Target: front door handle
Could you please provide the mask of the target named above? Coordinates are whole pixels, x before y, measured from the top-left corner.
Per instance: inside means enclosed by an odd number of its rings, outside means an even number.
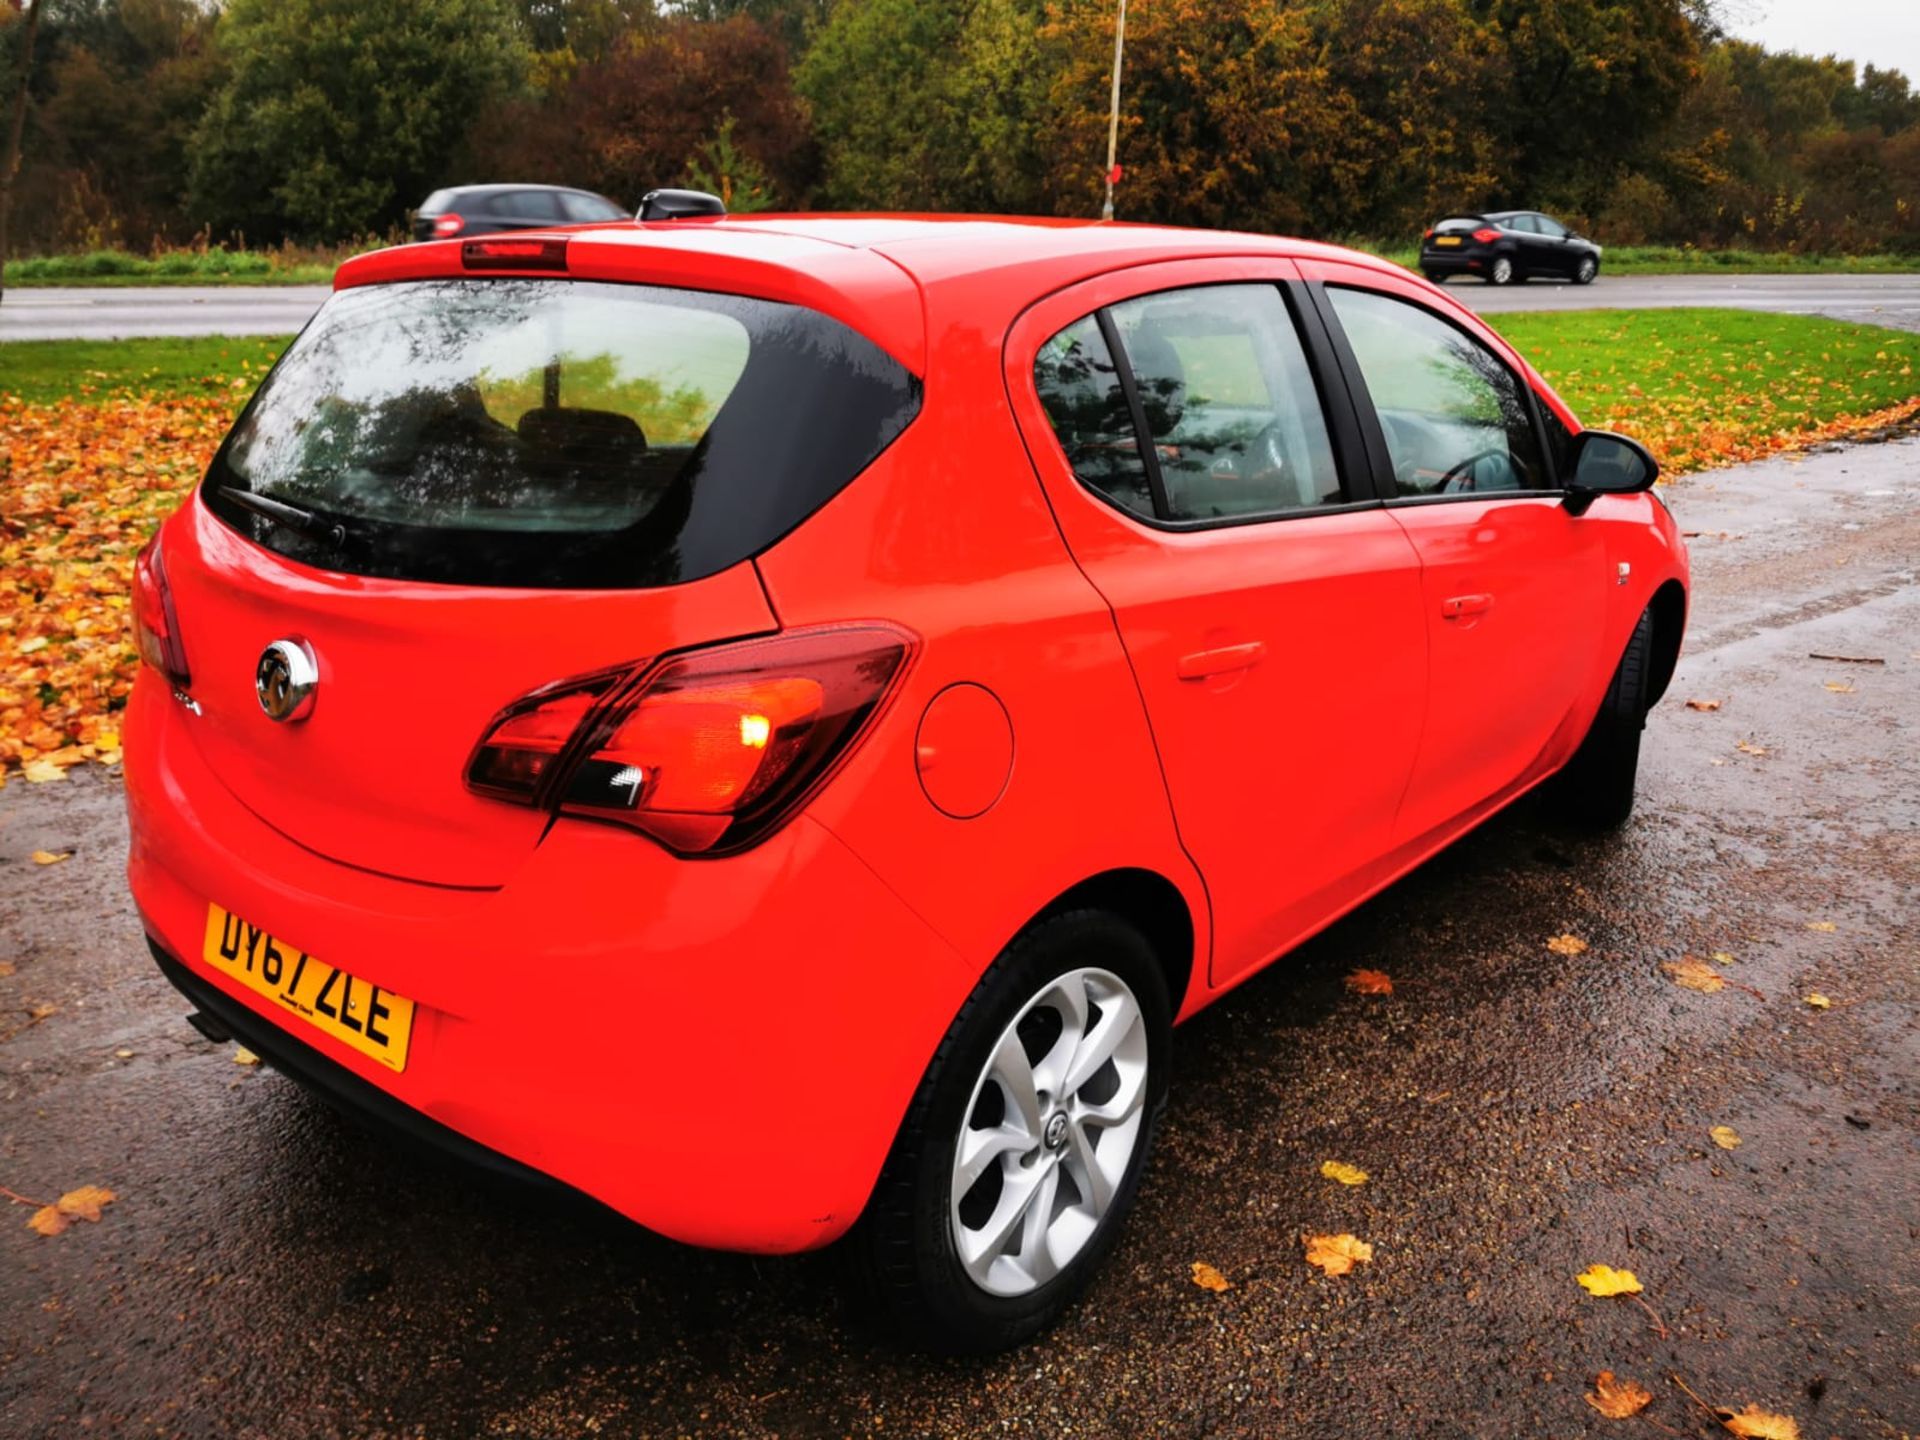
[[[1196,680],[1245,669],[1257,663],[1265,654],[1265,643],[1256,641],[1192,652],[1179,658],[1177,669],[1178,677],[1183,680]]]
[[[1493,607],[1494,599],[1492,594],[1480,593],[1448,598],[1442,602],[1441,612],[1444,619],[1456,619],[1485,613]]]

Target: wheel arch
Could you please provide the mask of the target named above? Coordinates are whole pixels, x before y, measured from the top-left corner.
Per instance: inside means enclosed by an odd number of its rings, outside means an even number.
[[[1107,870],[1081,881],[1059,894],[1033,916],[1021,930],[1058,913],[1091,907],[1113,913],[1137,927],[1150,944],[1167,980],[1169,1000],[1176,1015],[1182,1013],[1195,969],[1196,926],[1186,898],[1173,882],[1156,871],[1132,867]]]
[[[1653,618],[1653,636],[1648,701],[1649,708],[1664,695],[1675,671],[1684,633],[1688,601],[1685,589],[1678,579],[1668,579],[1657,589],[1648,606]]]

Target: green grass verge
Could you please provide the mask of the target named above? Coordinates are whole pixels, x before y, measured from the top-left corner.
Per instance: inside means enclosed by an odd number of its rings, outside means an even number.
[[[173,285],[253,285],[326,283],[332,277],[334,266],[323,261],[283,257],[280,253],[216,250],[175,250],[149,258],[112,250],[14,260],[5,264],[5,283],[7,287]]]
[[[110,341],[80,340],[25,341],[0,344],[0,395],[35,403],[125,395],[205,395],[232,389],[242,399],[290,340],[290,336],[260,337],[147,338]]]
[[[1920,273],[1920,254],[1821,255],[1743,250],[1699,250],[1688,247],[1640,246],[1605,246],[1602,275],[1725,274],[1845,274]],[[1360,242],[1346,242],[1411,270],[1417,270],[1418,250],[1415,246],[1386,247]]]

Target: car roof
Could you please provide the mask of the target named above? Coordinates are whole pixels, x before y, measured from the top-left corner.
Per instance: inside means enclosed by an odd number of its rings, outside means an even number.
[[[435,193],[482,195],[509,192],[542,191],[571,193],[592,195],[597,193],[580,187],[535,183],[491,182],[440,187]]]
[[[1395,275],[1405,272],[1373,256],[1313,241],[1241,232],[1063,218],[963,215],[799,213],[594,223],[540,228],[527,236],[551,232],[569,237],[568,272],[575,277],[741,292],[814,307],[866,335],[918,373],[925,374],[927,313],[935,293],[950,285],[997,277],[1000,287],[969,284],[969,300],[990,295],[1007,308],[1006,320],[1044,294],[1108,271],[1161,261],[1226,256],[1338,260]],[[350,259],[336,271],[335,287],[464,275],[461,239],[397,246]]]

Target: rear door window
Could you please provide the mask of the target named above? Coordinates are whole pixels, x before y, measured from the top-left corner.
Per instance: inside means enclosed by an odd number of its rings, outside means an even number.
[[[1123,509],[1148,520],[1222,523],[1344,502],[1325,419],[1298,333],[1279,288],[1269,283],[1182,288],[1132,299],[1070,325],[1042,347],[1035,366],[1036,389],[1071,464],[1083,483]],[[1118,339],[1125,368],[1116,363],[1108,336]]]
[[[512,194],[509,208],[512,214],[518,218],[544,223],[560,221],[566,218],[560,204],[558,195],[551,191],[519,191]]]
[[[566,219],[573,223],[598,222],[629,218],[628,213],[602,197],[584,193],[567,191],[559,193],[558,200]]]
[[[583,281],[502,279],[436,281],[353,288],[333,296],[261,386],[213,462],[203,494],[214,513],[262,545],[307,564],[348,573],[476,585],[590,588],[662,585],[707,575],[763,550],[829,499],[892,442],[918,411],[920,384],[908,370],[850,328],[806,308],[741,296]]]

